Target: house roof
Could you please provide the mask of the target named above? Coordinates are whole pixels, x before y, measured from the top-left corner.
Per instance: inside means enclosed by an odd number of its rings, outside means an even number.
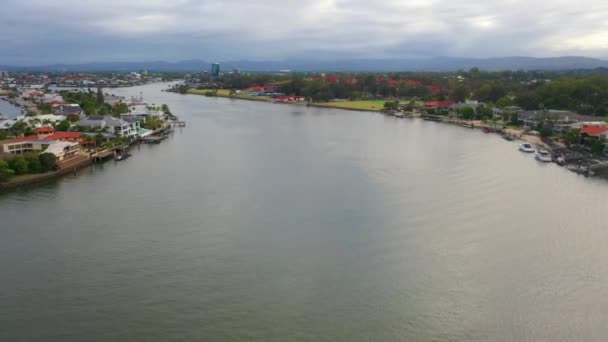
[[[581,129],[580,134],[585,134],[592,137],[596,137],[601,135],[604,133],[608,132],[608,127],[594,126],[586,126]]]
[[[40,134],[41,133],[50,133],[55,132],[54,128],[52,127],[47,126],[43,126],[35,129],[35,132]]]
[[[455,104],[455,102],[451,101],[429,101],[431,102],[426,102],[425,105],[427,107],[449,107]]]
[[[62,141],[58,142],[54,142],[48,146],[48,148],[44,151],[47,153],[52,153],[56,155],[63,153],[66,147],[68,147],[78,145],[78,143],[65,141]]]
[[[105,125],[114,127],[117,126],[123,126],[127,124],[127,123],[120,119],[115,118],[111,116],[90,116],[81,120],[76,123],[77,126],[105,126]]]

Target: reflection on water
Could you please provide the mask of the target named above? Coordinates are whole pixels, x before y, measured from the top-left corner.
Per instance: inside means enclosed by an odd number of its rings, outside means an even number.
[[[0,340],[158,340],[350,341],[419,340],[531,341],[548,340],[603,340],[608,333],[608,286],[606,213],[608,182],[579,176],[552,165],[543,165],[496,136],[425,121],[392,118],[378,114],[280,105],[164,93],[162,84],[113,91],[125,96],[138,95],[140,90],[148,102],[166,103],[189,124],[163,144],[140,146],[127,161],[94,166],[58,182],[0,195],[0,270],[3,280],[0,289]]]

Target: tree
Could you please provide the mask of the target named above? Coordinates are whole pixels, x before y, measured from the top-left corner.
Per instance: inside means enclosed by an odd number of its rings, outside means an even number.
[[[9,180],[13,176],[15,172],[10,168],[8,163],[4,160],[0,160],[0,182],[5,182]]]
[[[595,139],[591,142],[590,149],[591,147],[591,152],[597,155],[599,155],[603,154],[605,148],[606,140],[602,138],[597,138],[599,139]]]
[[[569,129],[564,135],[564,143],[568,146],[570,146],[576,144],[580,141],[580,137],[579,136],[580,130],[578,129]]]
[[[9,159],[8,162],[10,169],[14,170],[14,171],[16,175],[20,175],[27,174],[28,172],[28,164],[24,157],[19,156],[15,156],[15,157]]]
[[[128,105],[126,103],[120,102],[113,106],[112,110],[112,114],[115,116],[119,116],[120,114],[124,114],[129,113],[130,110]]]
[[[66,120],[64,120],[55,126],[56,130],[61,131],[67,131],[69,130],[71,126],[70,121]]]
[[[505,96],[496,101],[496,106],[500,108],[509,107],[507,106],[512,106],[514,103],[511,97],[507,96]]]
[[[102,145],[104,140],[105,140],[104,136],[100,133],[97,133],[94,138],[96,146],[100,146]]]
[[[37,173],[41,172],[42,168],[39,158],[36,156],[27,156],[29,157],[25,157],[28,167],[28,172],[31,173]]]
[[[44,114],[51,114],[53,113],[53,109],[52,108],[49,104],[45,103],[40,103],[42,104],[38,104],[37,107],[43,115]]]
[[[469,107],[463,107],[458,110],[458,112],[461,118],[467,120],[472,120],[475,116],[475,111],[473,108]]]
[[[396,110],[398,107],[399,103],[396,99],[395,101],[388,101],[384,103],[384,109],[389,110]]]
[[[450,95],[451,100],[452,100],[456,102],[464,102],[467,98],[469,95],[469,91],[464,85],[458,84],[460,85],[455,86]]]
[[[46,172],[51,171],[56,169],[57,165],[56,157],[54,154],[50,153],[41,153],[38,157],[40,162],[41,168],[41,172]]]

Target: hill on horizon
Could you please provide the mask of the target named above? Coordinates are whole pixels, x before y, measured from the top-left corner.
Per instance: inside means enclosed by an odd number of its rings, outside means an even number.
[[[219,62],[223,71],[227,71],[237,68],[246,71],[257,72],[287,70],[302,72],[381,72],[412,71],[445,72],[470,69],[476,67],[481,70],[490,71],[519,70],[536,70],[557,71],[604,68],[608,68],[608,61],[589,57],[571,56],[540,58],[516,56],[512,57],[480,58],[436,57],[425,59],[351,59],[329,60],[309,60],[291,59],[279,61],[253,61],[247,60],[225,61]],[[134,71],[142,69],[159,72],[197,72],[210,69],[211,63],[203,60],[196,59],[176,62],[156,61],[128,62],[95,62],[76,64],[57,64],[33,66],[22,66],[0,65],[0,70],[17,71],[21,70],[36,71],[52,71],[75,72],[81,71],[102,72],[114,71],[119,72]]]

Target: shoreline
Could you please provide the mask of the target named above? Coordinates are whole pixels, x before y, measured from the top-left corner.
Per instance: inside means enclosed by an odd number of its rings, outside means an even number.
[[[259,99],[225,95],[221,94],[217,94],[213,96],[208,96],[199,93],[187,92],[186,95],[200,95],[208,97],[219,97],[231,99],[264,102],[272,104],[277,104],[312,107],[327,109],[335,109],[352,111],[376,113],[389,115],[391,114],[380,109],[367,109],[351,108],[343,106],[338,106],[310,103],[303,103],[283,101],[279,102],[274,102],[269,99],[264,98]],[[513,136],[519,141],[530,143],[545,149],[553,149],[550,145],[543,141],[542,137],[526,134],[523,129],[511,128],[505,128],[504,131]],[[492,126],[479,120],[465,120],[445,118],[441,117],[441,119],[435,121],[437,122],[445,124],[464,127],[465,125],[472,129],[477,129],[492,128]],[[561,148],[565,147],[563,144],[555,142]],[[411,116],[408,118],[420,118],[417,116]]]
[[[71,173],[75,173],[80,170],[88,166],[92,165],[94,159],[87,157],[79,161],[74,160],[74,161],[69,160],[67,166],[62,167],[58,170],[39,174],[32,174],[17,176],[5,183],[0,183],[0,194],[12,190],[25,186],[27,186],[45,183],[53,180],[61,178]]]

